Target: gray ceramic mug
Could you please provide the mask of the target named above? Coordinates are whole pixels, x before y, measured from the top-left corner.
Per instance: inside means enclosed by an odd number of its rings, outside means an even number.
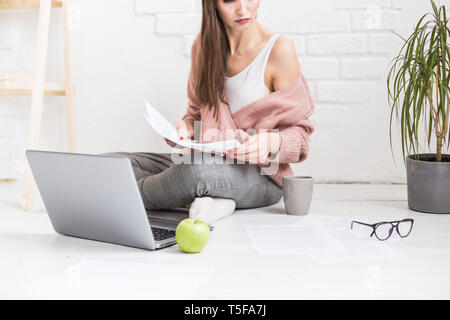
[[[309,211],[311,205],[313,190],[313,178],[309,176],[283,176],[283,194],[286,213],[292,215],[306,215]]]

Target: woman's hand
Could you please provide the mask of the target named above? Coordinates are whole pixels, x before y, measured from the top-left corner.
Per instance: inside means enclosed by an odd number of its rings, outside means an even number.
[[[244,132],[240,132],[241,137],[240,141],[244,141],[244,143],[239,147],[235,149],[229,150],[226,156],[230,157],[247,162],[257,164],[264,164],[268,162],[269,154],[274,154],[278,152],[280,148],[281,144],[281,137],[278,133],[268,132],[257,134],[251,136]]]
[[[192,124],[190,120],[179,120],[174,126],[177,132],[178,136],[180,140],[187,139],[191,139],[193,136],[193,121]],[[164,137],[165,142],[170,146],[175,148],[178,144],[165,138]]]

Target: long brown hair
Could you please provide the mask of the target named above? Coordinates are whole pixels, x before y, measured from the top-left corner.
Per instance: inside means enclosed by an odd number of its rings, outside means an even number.
[[[201,106],[206,106],[211,109],[214,108],[214,115],[217,120],[219,107],[221,102],[226,103],[224,95],[225,83],[226,62],[229,49],[229,42],[226,34],[224,25],[217,9],[217,0],[202,0],[202,21],[200,39],[200,45],[197,63],[197,70],[195,70],[197,77],[197,81],[195,87],[195,91],[196,99]]]

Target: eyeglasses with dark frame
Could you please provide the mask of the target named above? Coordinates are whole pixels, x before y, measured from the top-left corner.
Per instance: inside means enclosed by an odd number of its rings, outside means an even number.
[[[386,240],[390,237],[392,233],[394,228],[395,228],[399,236],[403,238],[407,237],[410,233],[413,227],[414,219],[406,218],[406,219],[395,221],[385,221],[372,224],[362,223],[364,222],[352,221],[351,224],[351,229],[353,229],[353,223],[359,224],[372,227],[373,231],[370,236],[371,238],[375,234],[378,240],[382,241]],[[402,222],[402,229],[400,232],[399,226]]]

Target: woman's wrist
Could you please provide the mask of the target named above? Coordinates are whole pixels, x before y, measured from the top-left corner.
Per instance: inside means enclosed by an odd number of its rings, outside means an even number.
[[[270,153],[269,151],[270,156],[272,156],[278,153],[281,147],[282,139],[281,135],[278,133],[271,133]]]
[[[184,119],[183,121],[185,122],[187,130],[189,133],[189,137],[191,140],[194,136],[194,120],[190,119]]]

